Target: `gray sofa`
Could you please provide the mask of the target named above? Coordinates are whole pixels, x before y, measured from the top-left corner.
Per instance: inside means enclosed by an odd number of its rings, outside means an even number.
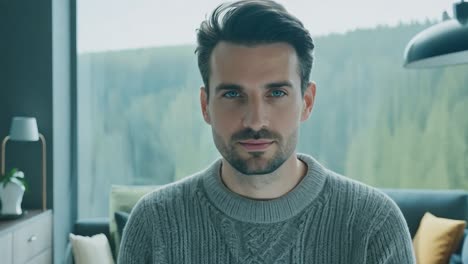
[[[420,222],[425,212],[430,212],[439,217],[462,220],[468,221],[468,192],[460,190],[425,190],[403,189],[380,189],[394,200],[401,210],[407,223],[412,237],[414,237]],[[86,236],[91,236],[95,234],[102,233],[106,235],[111,242],[109,231],[109,218],[80,219],[75,225],[74,230],[75,234]],[[465,235],[459,245],[458,249],[451,257],[450,264],[468,263],[468,242],[464,243],[468,233],[465,229]],[[66,258],[66,263],[73,263],[70,244],[67,249]],[[110,243],[112,248],[114,243]]]
[[[461,190],[422,190],[400,189],[381,189],[394,200],[402,212],[408,225],[412,238],[416,233],[420,222],[425,212],[430,212],[436,216],[452,219],[463,220],[468,221],[468,192]],[[466,228],[465,230],[465,234],[456,251],[452,256],[449,263],[451,264],[468,263],[468,242],[464,243],[468,233]]]

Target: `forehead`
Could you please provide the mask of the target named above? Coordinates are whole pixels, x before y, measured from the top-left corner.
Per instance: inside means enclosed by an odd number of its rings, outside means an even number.
[[[222,41],[215,46],[210,59],[210,87],[219,83],[232,83],[249,85],[259,85],[273,81],[289,81],[295,84],[300,83],[298,58],[294,48],[290,45],[286,43],[261,44],[249,46]]]

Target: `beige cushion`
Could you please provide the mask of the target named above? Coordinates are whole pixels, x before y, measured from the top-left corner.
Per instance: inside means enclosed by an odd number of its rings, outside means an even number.
[[[110,222],[109,227],[111,243],[114,243],[115,247],[115,257],[118,256],[119,247],[120,243],[120,237],[117,231],[117,225],[115,219],[115,212],[120,211],[130,213],[132,209],[141,197],[150,192],[156,189],[161,186],[154,186],[118,185],[113,185],[111,189],[110,198],[110,205],[109,216]]]
[[[419,227],[413,240],[413,244],[417,260],[417,263],[430,264],[448,264],[450,257],[456,250],[463,236],[466,222],[462,220],[455,220],[437,217],[429,213],[426,213],[421,220]]]
[[[75,264],[114,264],[114,262],[111,251],[109,243],[106,236],[103,234],[98,234],[91,237],[70,234],[69,237],[72,246],[72,250]]]

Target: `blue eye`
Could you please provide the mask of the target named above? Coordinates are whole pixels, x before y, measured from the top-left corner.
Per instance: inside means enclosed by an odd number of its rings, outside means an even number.
[[[239,95],[239,92],[235,91],[229,91],[225,93],[224,92],[223,97],[230,98],[239,97],[240,93]]]
[[[275,90],[273,91],[272,91],[271,95],[274,97],[281,97],[286,95],[287,94],[283,91],[279,90]]]

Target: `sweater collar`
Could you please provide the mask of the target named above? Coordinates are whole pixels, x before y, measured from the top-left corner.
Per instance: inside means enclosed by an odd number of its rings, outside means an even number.
[[[203,186],[210,202],[227,215],[235,219],[246,222],[263,223],[271,223],[286,220],[296,215],[315,200],[318,196],[324,185],[326,178],[326,169],[313,158],[305,154],[297,153],[298,158],[307,164],[307,172],[299,184],[292,190],[286,194],[278,198],[266,201],[250,199],[239,195],[228,189],[223,183],[220,176],[220,168],[222,161],[220,158],[207,168],[203,178]]]

